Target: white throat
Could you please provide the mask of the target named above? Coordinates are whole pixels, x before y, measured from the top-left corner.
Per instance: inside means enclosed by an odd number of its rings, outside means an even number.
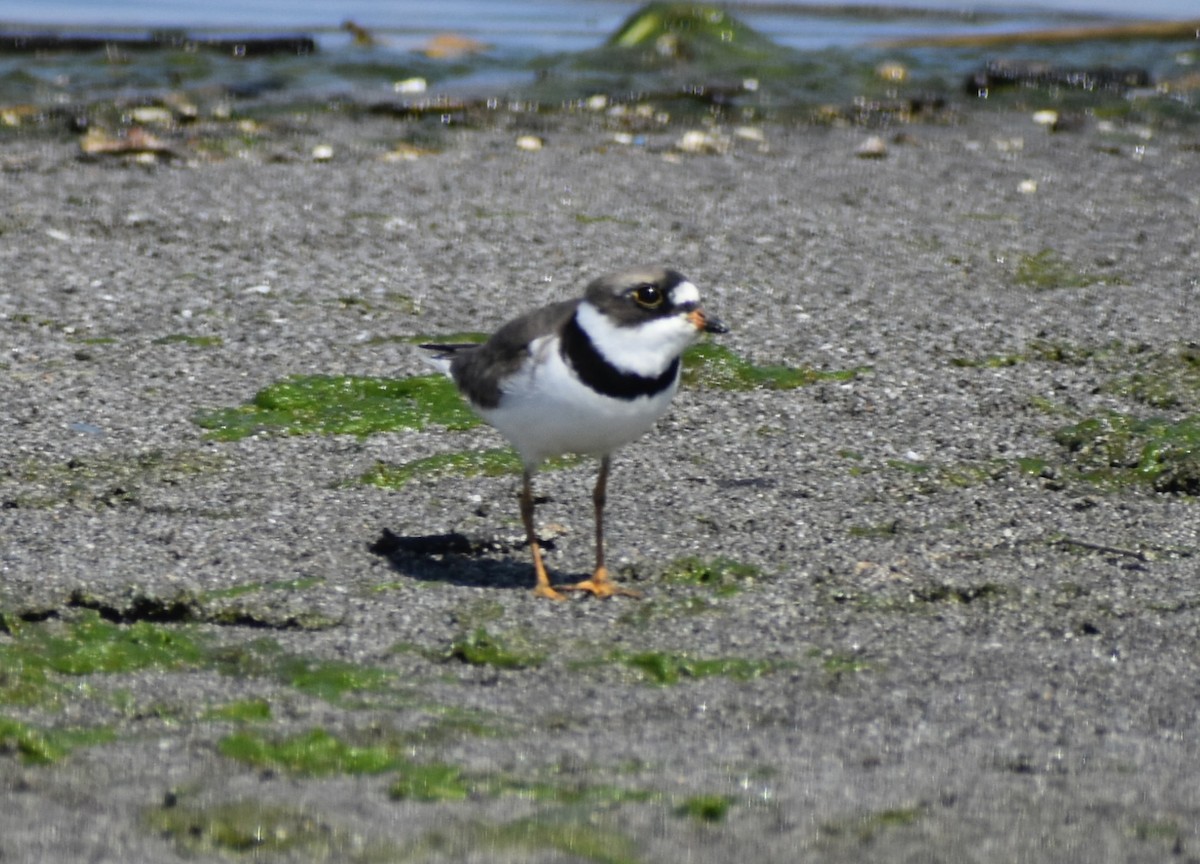
[[[700,331],[682,314],[656,319],[634,326],[618,326],[589,302],[583,301],[576,310],[576,320],[602,356],[617,369],[646,377],[655,377],[663,373],[688,345],[695,341]]]

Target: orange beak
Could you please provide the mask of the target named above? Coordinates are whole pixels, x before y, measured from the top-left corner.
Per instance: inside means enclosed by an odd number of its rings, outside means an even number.
[[[702,309],[697,308],[687,314],[687,320],[699,331],[719,334],[728,332],[728,328],[718,319],[714,317],[708,317]]]

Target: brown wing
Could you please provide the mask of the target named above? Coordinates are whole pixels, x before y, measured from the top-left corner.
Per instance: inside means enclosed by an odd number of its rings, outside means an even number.
[[[461,391],[475,404],[483,408],[493,408],[498,405],[502,394],[501,381],[518,370],[529,355],[529,344],[537,338],[558,331],[573,314],[580,301],[576,299],[557,303],[533,311],[507,322],[482,345],[466,347],[452,346],[451,374]]]

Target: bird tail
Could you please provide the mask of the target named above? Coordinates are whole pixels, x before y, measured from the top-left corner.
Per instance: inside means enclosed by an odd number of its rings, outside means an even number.
[[[446,375],[451,375],[450,366],[455,355],[465,350],[477,348],[478,343],[424,343],[416,346],[423,350],[421,356],[424,361]]]

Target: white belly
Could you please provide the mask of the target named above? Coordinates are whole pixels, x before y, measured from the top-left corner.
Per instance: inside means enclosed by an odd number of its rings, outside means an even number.
[[[557,341],[544,340],[532,353],[541,363],[528,362],[505,387],[501,407],[479,411],[480,415],[510,441],[526,465],[532,467],[549,457],[569,453],[604,455],[644,434],[666,411],[677,389],[678,377],[659,394],[626,400],[601,395],[582,384],[565,363],[556,348]]]

